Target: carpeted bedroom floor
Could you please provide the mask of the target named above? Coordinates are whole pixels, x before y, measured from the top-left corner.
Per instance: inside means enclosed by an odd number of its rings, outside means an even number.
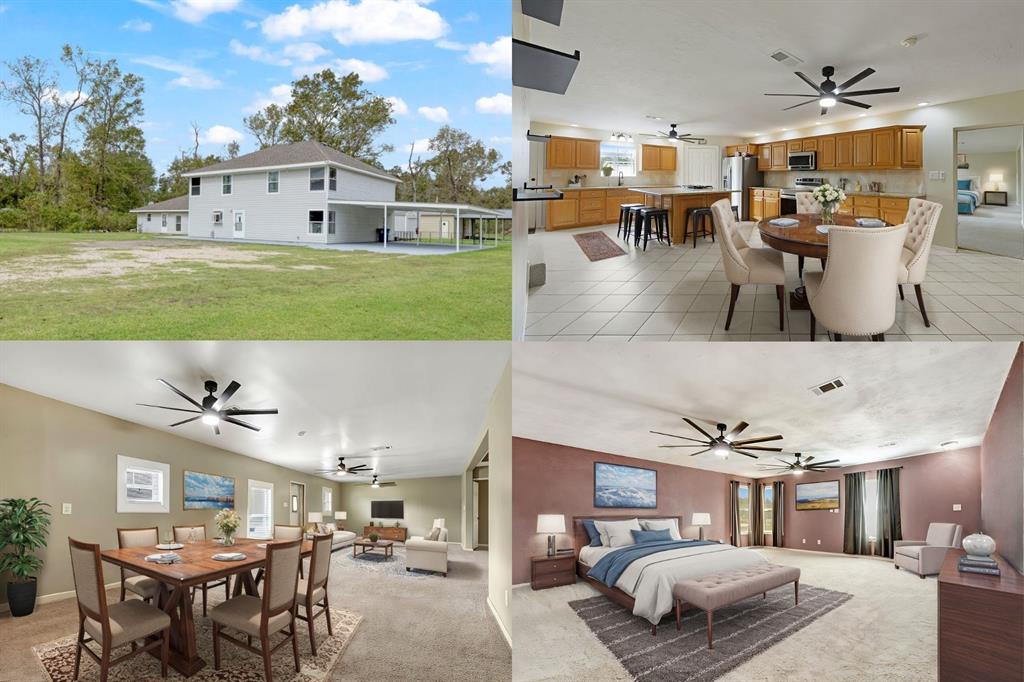
[[[1007,207],[980,205],[972,215],[958,215],[958,243],[961,248],[1020,259],[1024,259],[1024,225],[1022,221],[1021,205],[1012,205]]]
[[[800,567],[801,583],[853,594],[852,599],[784,640],[718,679],[722,682],[744,682],[782,680],[787,682],[850,681],[860,682],[876,674],[890,682],[924,682],[936,678],[936,578],[921,579],[903,570],[897,571],[890,560],[770,548],[758,548],[772,562]],[[599,594],[583,582],[571,586],[535,591],[523,586],[514,590],[512,606],[515,647],[513,678],[516,682],[547,680],[601,682],[623,681],[633,679],[569,607],[567,602]]]

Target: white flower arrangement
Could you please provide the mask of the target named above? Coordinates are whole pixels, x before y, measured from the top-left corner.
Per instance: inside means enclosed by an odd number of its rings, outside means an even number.
[[[223,509],[216,514],[214,521],[219,530],[226,536],[232,536],[241,525],[242,521],[239,515],[232,509]]]
[[[847,199],[846,195],[843,190],[827,183],[815,188],[812,192],[812,196],[825,210],[832,209]]]

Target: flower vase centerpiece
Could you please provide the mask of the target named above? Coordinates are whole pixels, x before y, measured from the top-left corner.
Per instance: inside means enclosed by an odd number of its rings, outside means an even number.
[[[822,224],[829,225],[833,224],[835,211],[839,204],[846,200],[845,192],[841,189],[827,183],[815,188],[812,192],[812,196],[821,208],[821,218]]]
[[[217,527],[222,534],[223,539],[222,544],[226,546],[234,545],[234,536],[241,524],[241,519],[237,513],[232,509],[223,509],[216,514],[214,521]]]

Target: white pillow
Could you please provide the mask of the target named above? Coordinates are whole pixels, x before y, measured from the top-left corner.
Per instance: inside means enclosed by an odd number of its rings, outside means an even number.
[[[600,534],[603,546],[615,548],[635,544],[635,541],[630,531],[633,530],[642,530],[638,520],[634,518],[629,520],[621,521],[595,521],[595,524]]]
[[[640,522],[644,530],[653,531],[669,529],[672,540],[682,540],[678,527],[678,519],[671,518],[669,519],[645,519]]]

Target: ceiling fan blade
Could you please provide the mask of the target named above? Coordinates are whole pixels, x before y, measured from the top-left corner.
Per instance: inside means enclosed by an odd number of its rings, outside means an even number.
[[[215,424],[213,427],[214,433],[219,436],[220,434],[219,424]]]
[[[222,411],[222,414],[230,416],[251,415],[279,414],[277,408],[267,409],[255,409],[257,410],[247,409],[230,408]]]
[[[821,96],[818,94],[803,94],[781,93],[764,93],[765,96],[776,96],[799,97],[818,98]]]
[[[742,446],[751,445],[757,443],[780,440],[783,439],[783,435],[774,435],[772,436],[759,437],[747,439],[740,441],[736,441],[732,443],[735,446]]]
[[[353,473],[361,471],[372,470],[372,467],[365,465],[358,465],[356,466],[348,467],[348,472]]]
[[[871,105],[866,104],[845,98],[846,97],[837,97],[838,102],[854,106],[865,109],[870,109]]]
[[[693,448],[706,447],[706,444],[698,445],[686,444],[681,445],[659,445],[658,448]]]
[[[750,453],[740,450],[733,450],[739,454],[750,457],[756,459],[758,459],[758,455]]]
[[[224,391],[223,391],[218,399],[214,402],[212,406],[214,410],[220,410],[230,399],[241,386],[235,381],[231,381]]]
[[[804,463],[807,463],[816,458],[812,455],[804,458],[803,459]]]
[[[136,403],[137,405],[170,410],[197,414],[201,414],[201,411],[197,410],[193,410],[152,404]]]
[[[174,392],[187,401],[196,407],[200,410],[204,409],[203,405],[199,403],[172,385],[164,379],[158,379],[158,381],[162,383]]]
[[[261,430],[257,427],[242,421],[234,418],[230,416],[222,416],[222,420],[226,422],[240,426],[255,431],[259,431]]]
[[[831,464],[840,461],[837,459],[831,459],[833,460],[820,461],[815,463],[815,466],[825,465],[827,464]],[[809,461],[809,459],[805,459],[805,462]]]
[[[740,421],[728,432],[724,435],[724,439],[731,442],[733,437],[738,436],[742,431],[746,429],[749,425],[746,421]]]
[[[194,421],[200,418],[199,416],[195,416],[169,425],[171,427],[175,427],[187,423]]]
[[[843,93],[849,87],[869,76],[876,72],[874,69],[869,67],[859,73],[837,87],[836,91]]]
[[[702,450],[691,454],[690,456],[694,456],[698,455],[711,451],[711,448],[707,448],[704,450]]]
[[[816,82],[812,81],[808,76],[800,72],[793,72],[812,88],[819,95],[824,93]]]
[[[816,101],[815,99],[810,99],[806,101],[789,107],[784,108],[783,111],[794,109],[798,107],[803,106],[807,104],[812,103]]]
[[[688,417],[682,417],[682,419],[699,432],[706,437],[710,441],[714,441],[716,438],[712,436]]]
[[[668,433],[655,431],[651,430],[650,433],[681,439],[691,441],[695,443],[705,444],[704,441],[699,441],[699,440]]]
[[[755,451],[777,452],[781,452],[784,450],[781,448],[768,447],[760,446],[743,446],[734,444],[735,449],[736,448]]]
[[[828,465],[824,466],[815,465],[815,466],[806,468],[811,471],[823,471],[838,468],[842,468],[836,465]]]
[[[890,87],[888,88],[882,88],[865,90],[855,91],[845,91],[841,92],[842,96],[846,97],[868,95],[882,94],[899,92],[901,87]]]
[[[794,464],[790,462],[788,462],[780,458],[776,458],[776,460],[780,462],[786,466],[786,467],[791,469],[794,468]]]
[[[322,473],[320,474],[327,473],[335,473],[338,471],[335,467],[334,469],[320,470],[315,470],[315,473]]]

